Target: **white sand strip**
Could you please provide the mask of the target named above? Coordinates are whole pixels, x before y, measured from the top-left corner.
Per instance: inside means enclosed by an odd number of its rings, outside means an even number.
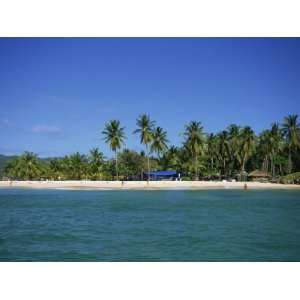
[[[148,184],[147,181],[90,181],[83,180],[79,181],[0,181],[0,187],[10,187],[31,188],[46,189],[50,188],[57,189],[126,189],[195,189],[244,189],[245,183],[248,189],[300,189],[300,185],[266,183],[254,182],[234,182],[212,181],[150,181]]]

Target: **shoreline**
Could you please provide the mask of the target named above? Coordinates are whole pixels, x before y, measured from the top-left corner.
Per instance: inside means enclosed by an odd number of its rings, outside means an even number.
[[[244,189],[244,185],[246,184],[248,189],[300,189],[300,185],[292,184],[263,183],[257,182],[234,182],[212,181],[150,181],[149,184],[145,181],[102,181],[74,180],[72,181],[0,181],[0,187],[9,188],[19,188],[46,189],[56,189],[79,190],[197,190],[220,189]]]

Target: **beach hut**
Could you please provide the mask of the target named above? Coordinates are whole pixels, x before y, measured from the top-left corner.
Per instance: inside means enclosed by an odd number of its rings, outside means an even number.
[[[270,180],[271,176],[270,174],[264,171],[260,170],[256,170],[248,174],[248,177],[253,181],[266,182]]]
[[[242,171],[242,172],[235,174],[235,177],[237,181],[247,181],[248,179],[249,174],[245,171]]]
[[[150,172],[150,180],[175,180],[179,178],[179,174],[175,171],[173,170],[169,170],[167,171],[154,171]],[[146,172],[144,172],[144,176],[148,179],[148,173]]]

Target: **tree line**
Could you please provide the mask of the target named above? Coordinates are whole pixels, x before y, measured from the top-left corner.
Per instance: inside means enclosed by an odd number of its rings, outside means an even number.
[[[109,159],[97,148],[91,150],[88,155],[83,155],[78,152],[61,158],[55,158],[41,161],[35,153],[27,152],[10,161],[5,168],[5,174],[8,178],[23,180],[43,179],[62,180],[141,180],[152,170],[175,170],[183,175],[183,179],[190,180],[232,178],[239,178],[254,170],[261,170],[269,174],[274,178],[300,171],[300,125],[298,121],[298,115],[290,115],[284,118],[283,123],[273,123],[269,129],[264,130],[257,136],[250,126],[241,127],[235,124],[229,125],[226,129],[216,133],[205,133],[202,123],[194,120],[184,126],[182,145],[178,147],[170,145],[166,131],[147,115],[143,114],[136,121],[136,129],[132,134],[137,135],[145,151],[138,152],[130,150],[124,147],[126,138],[125,129],[118,120],[112,120],[105,124],[102,134],[103,139],[115,156]]]

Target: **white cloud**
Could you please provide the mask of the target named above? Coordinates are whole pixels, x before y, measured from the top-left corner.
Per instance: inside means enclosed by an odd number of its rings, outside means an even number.
[[[45,125],[37,125],[33,127],[32,130],[33,133],[50,134],[61,134],[62,132],[62,131],[59,127],[55,126]]]

